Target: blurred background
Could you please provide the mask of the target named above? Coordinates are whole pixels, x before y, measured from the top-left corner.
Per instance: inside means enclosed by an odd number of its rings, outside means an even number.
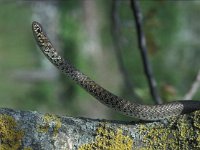
[[[42,112],[47,112],[70,116],[111,119],[129,120],[133,120],[114,111],[104,106],[68,78],[59,72],[43,55],[36,44],[32,34],[31,25],[32,21],[37,21],[41,23],[56,49],[68,60],[81,71],[86,74],[102,86],[115,94],[134,102],[139,102],[145,104],[153,104],[155,103],[150,94],[145,74],[144,74],[142,61],[138,47],[134,17],[128,0],[115,1],[109,0],[94,0],[38,1],[21,1],[23,0],[14,1],[0,0],[0,106],[3,107],[21,110],[34,110]],[[200,68],[200,1],[195,1],[147,0],[143,0],[140,4],[143,17],[144,28],[147,44],[149,57],[157,84],[157,89],[163,101],[168,102],[181,99],[187,94],[195,80]],[[199,89],[194,95],[193,99],[200,99],[200,94]]]

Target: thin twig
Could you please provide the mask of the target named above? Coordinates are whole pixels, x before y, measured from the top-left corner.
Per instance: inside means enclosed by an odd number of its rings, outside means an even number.
[[[162,101],[160,97],[156,88],[157,88],[157,85],[153,75],[153,72],[150,63],[148,59],[147,52],[146,42],[144,34],[142,27],[142,15],[140,11],[139,2],[138,0],[130,0],[131,2],[131,7],[133,12],[134,18],[135,16],[135,21],[137,32],[138,40],[138,44],[140,51],[143,63],[144,69],[144,71],[146,75],[148,81],[150,92],[152,97],[158,105],[162,103]]]
[[[193,83],[190,89],[186,95],[185,95],[183,99],[186,100],[192,100],[193,97],[196,93],[200,86],[200,70],[199,70],[197,75],[196,78],[196,79]]]
[[[137,102],[141,101],[141,100],[134,91],[134,86],[131,81],[124,64],[122,56],[121,51],[122,46],[120,38],[120,19],[118,13],[118,9],[120,2],[119,0],[113,0],[112,3],[112,10],[111,15],[112,23],[111,30],[114,42],[114,48],[118,64],[120,71],[121,71],[124,82],[124,84],[126,88],[127,93],[131,95],[131,96],[136,99],[133,99]]]

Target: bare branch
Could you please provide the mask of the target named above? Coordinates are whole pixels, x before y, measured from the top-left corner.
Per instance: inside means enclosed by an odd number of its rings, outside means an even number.
[[[200,86],[200,70],[199,70],[197,75],[196,78],[196,79],[193,83],[190,89],[186,95],[185,95],[183,99],[186,100],[191,100],[196,93]]]
[[[140,11],[139,5],[139,1],[137,0],[130,0],[131,2],[131,6],[133,14],[135,18],[135,22],[137,31],[138,40],[138,44],[140,51],[143,63],[144,69],[144,71],[146,75],[148,81],[150,92],[152,97],[158,105],[162,103],[162,101],[158,93],[157,89],[157,85],[153,75],[153,72],[150,63],[148,59],[147,52],[146,42],[144,34],[142,27],[142,15]]]
[[[120,71],[121,71],[124,82],[125,87],[128,94],[129,94],[134,98],[136,99],[133,99],[137,102],[141,101],[141,100],[134,91],[134,86],[131,81],[124,64],[121,52],[122,44],[120,38],[120,19],[118,13],[118,9],[120,2],[119,0],[113,0],[112,3],[112,10],[111,15],[112,23],[111,30],[114,42],[114,48],[118,64]]]

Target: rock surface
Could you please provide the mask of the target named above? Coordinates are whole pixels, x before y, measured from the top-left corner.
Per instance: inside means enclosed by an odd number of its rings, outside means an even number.
[[[126,122],[103,120],[99,120],[83,118],[76,118],[63,116],[59,116],[52,114],[44,114],[36,112],[26,111],[18,111],[10,109],[0,108],[0,150],[16,150],[20,149],[27,150],[100,150],[131,150],[169,149],[200,149],[200,111],[185,115],[180,116],[173,118],[155,122],[144,122],[140,121],[136,122]]]

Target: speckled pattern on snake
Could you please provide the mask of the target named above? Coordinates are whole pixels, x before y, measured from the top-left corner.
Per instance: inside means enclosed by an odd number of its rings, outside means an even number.
[[[116,111],[121,112],[126,115],[143,120],[158,120],[174,116],[180,115],[180,114],[192,112],[200,109],[200,101],[177,101],[169,103],[156,105],[144,105],[130,102],[113,94],[102,87],[89,78],[89,77],[82,73],[73,66],[66,60],[65,60],[58,54],[56,50],[53,46],[45,33],[42,28],[41,24],[37,22],[34,21],[32,24],[32,28],[34,36],[37,42],[37,43],[44,54],[56,67],[73,80],[98,100],[105,105],[116,110]]]

